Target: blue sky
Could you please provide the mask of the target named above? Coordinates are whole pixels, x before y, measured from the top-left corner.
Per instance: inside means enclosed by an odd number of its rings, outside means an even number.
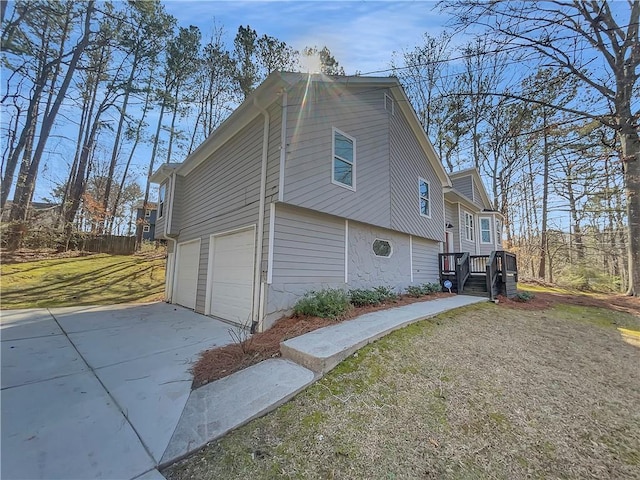
[[[420,43],[424,33],[436,34],[443,30],[447,18],[436,10],[436,2],[428,1],[314,1],[215,1],[211,0],[191,1],[165,1],[166,11],[176,17],[180,26],[196,25],[201,29],[204,39],[211,36],[213,21],[224,27],[227,43],[230,47],[239,25],[249,25],[261,35],[265,34],[276,37],[298,50],[308,46],[327,46],[349,75],[359,71],[364,74],[389,68],[393,52],[411,48]]]

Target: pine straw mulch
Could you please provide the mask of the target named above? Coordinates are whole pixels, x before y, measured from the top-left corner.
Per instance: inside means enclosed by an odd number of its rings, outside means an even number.
[[[498,297],[499,305],[510,308],[529,310],[545,310],[550,308],[557,304],[565,304],[590,307],[603,308],[631,314],[640,317],[640,297],[635,297],[618,294],[614,295],[593,294],[589,295],[581,294],[573,294],[542,292],[534,292],[535,297],[527,301],[519,301],[515,299],[509,299],[501,295]]]
[[[237,342],[224,346],[204,351],[192,368],[193,378],[192,388],[197,388],[213,381],[218,380],[267,359],[280,356],[280,343],[286,340],[342,321],[349,320],[367,313],[397,307],[414,303],[428,301],[453,296],[449,293],[436,293],[418,298],[403,295],[394,302],[373,307],[363,307],[353,308],[344,316],[336,320],[318,317],[300,316],[291,316],[280,319],[270,328],[264,332],[255,334],[241,342]],[[230,326],[230,331],[234,336],[238,335],[238,330]]]

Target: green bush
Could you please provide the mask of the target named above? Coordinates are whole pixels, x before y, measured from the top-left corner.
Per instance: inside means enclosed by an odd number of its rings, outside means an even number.
[[[390,287],[379,286],[372,289],[350,289],[349,294],[351,304],[357,307],[372,306],[376,306],[388,302],[392,302],[398,299],[398,294]]]
[[[521,291],[516,294],[515,300],[521,302],[526,302],[536,297],[533,293],[526,291]]]
[[[324,289],[319,291],[314,291],[306,293],[295,305],[293,309],[295,314],[300,316],[304,315],[335,319],[339,318],[345,315],[351,308],[348,294],[344,290],[336,289]]]
[[[406,290],[408,294],[413,297],[417,298],[441,291],[441,287],[439,283],[427,283],[417,286],[409,286]]]

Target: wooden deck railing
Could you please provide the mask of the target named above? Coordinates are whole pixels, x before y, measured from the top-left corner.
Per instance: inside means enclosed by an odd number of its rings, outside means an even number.
[[[455,272],[457,281],[457,286],[458,294],[462,294],[464,290],[464,286],[466,282],[470,275],[470,256],[468,252],[464,252],[461,257],[456,260],[456,268]]]
[[[441,284],[447,279],[455,280],[458,294],[463,293],[465,284],[471,275],[486,275],[486,286],[487,292],[492,301],[495,297],[495,291],[506,291],[506,284],[510,281],[509,288],[514,289],[513,281],[518,282],[517,256],[507,251],[493,251],[488,255],[471,255],[467,252],[445,253],[439,255],[439,267]],[[505,284],[498,287],[499,283]]]

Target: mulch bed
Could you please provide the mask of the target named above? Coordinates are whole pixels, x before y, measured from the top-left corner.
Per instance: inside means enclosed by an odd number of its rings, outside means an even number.
[[[270,328],[264,332],[255,334],[240,343],[235,343],[202,352],[199,359],[192,368],[194,377],[192,388],[197,388],[208,383],[225,377],[267,359],[280,356],[280,343],[288,339],[299,336],[317,329],[360,316],[367,313],[405,305],[448,297],[454,295],[447,293],[437,293],[418,298],[404,295],[392,303],[373,306],[353,308],[348,314],[337,320],[315,317],[303,316],[299,317],[291,316],[280,319]]]
[[[552,307],[557,304],[565,304],[610,309],[635,315],[640,317],[640,298],[623,295],[591,295],[571,294],[549,293],[546,292],[542,293],[535,293],[533,298],[527,301],[520,301],[502,296],[498,297],[499,305],[506,307],[527,310],[545,310]]]

